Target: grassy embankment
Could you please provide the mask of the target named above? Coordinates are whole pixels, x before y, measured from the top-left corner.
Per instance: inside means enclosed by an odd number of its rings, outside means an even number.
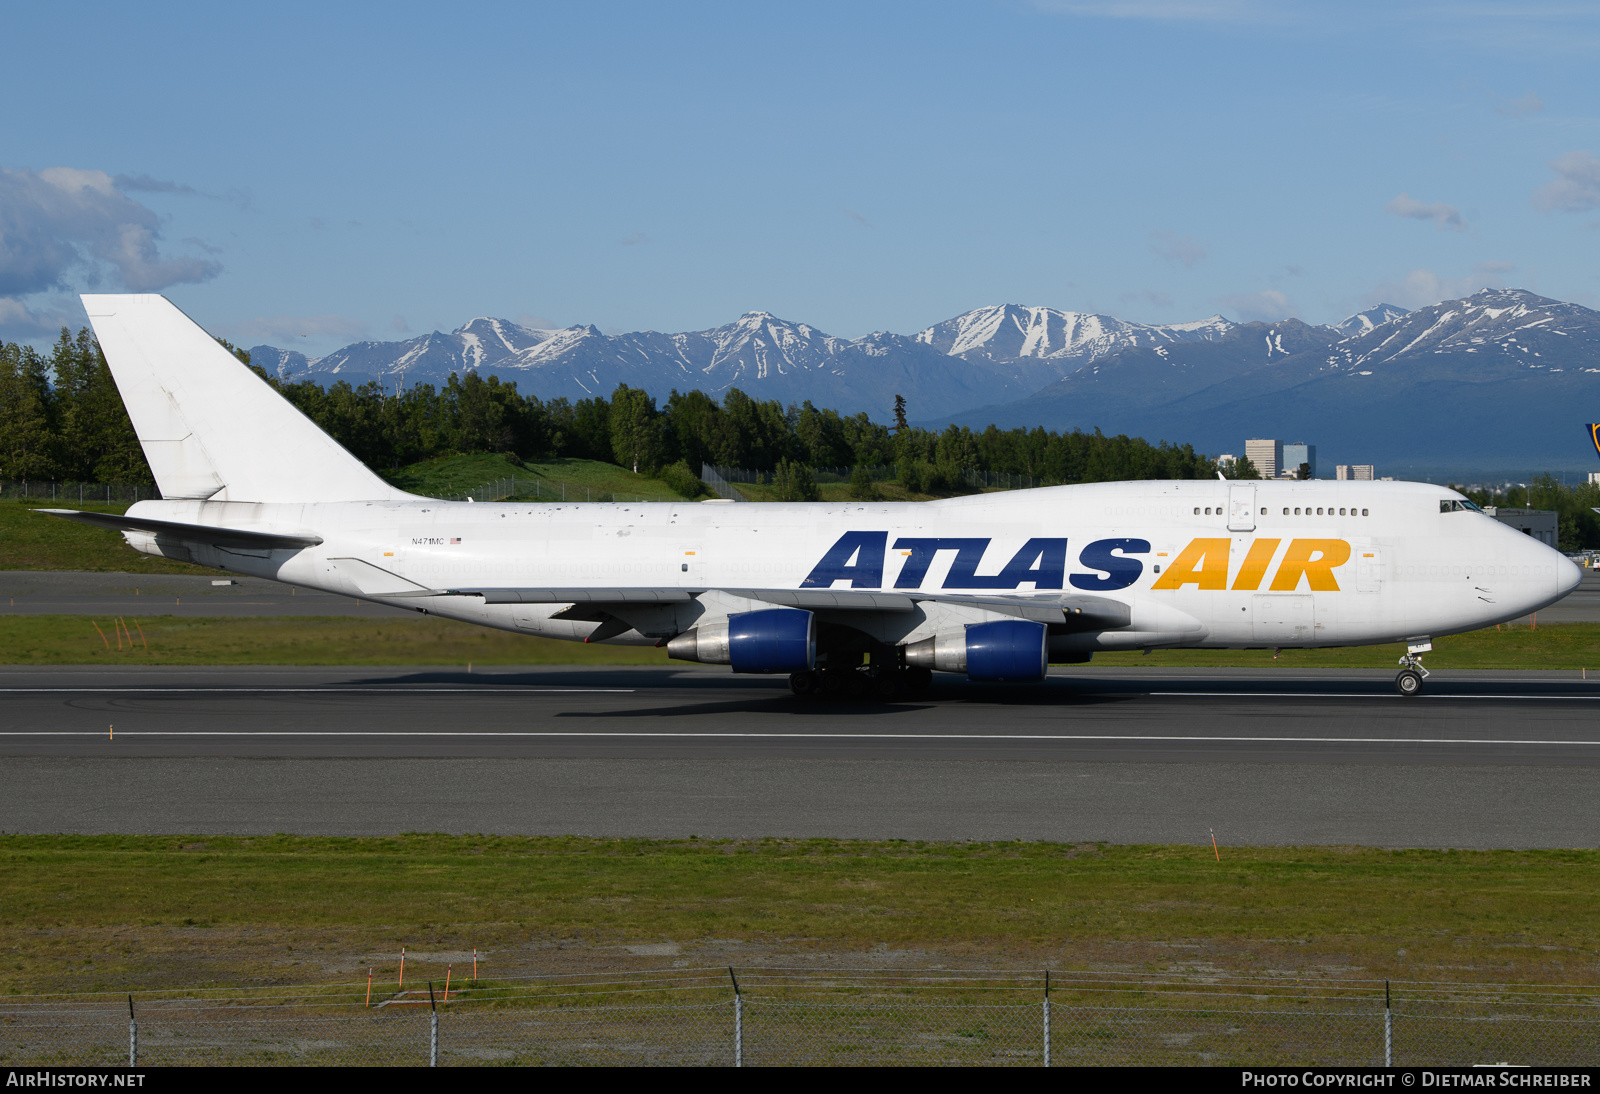
[[[0,664],[87,664],[466,665],[676,665],[658,648],[563,642],[517,635],[434,618],[364,620],[338,617],[191,618],[156,614],[127,620],[136,629],[136,646],[119,650],[110,618],[75,615],[6,615],[0,605]],[[1427,662],[1432,669],[1600,669],[1600,624],[1566,624],[1476,632],[1437,640]],[[1097,654],[1092,664],[1064,670],[1085,675],[1106,666],[1172,669],[1233,666],[1264,669],[1343,668],[1393,669],[1403,649],[1401,645],[1326,650],[1285,650],[1275,661],[1270,651],[1157,651],[1146,657],[1136,653]]]
[[[279,983],[348,980],[367,969],[361,955],[397,954],[399,950],[488,950],[490,969],[615,966],[626,943],[677,941],[693,963],[696,948],[745,943],[767,958],[824,954],[865,957],[873,948],[911,948],[914,962],[1021,968],[1215,969],[1371,978],[1594,983],[1600,934],[1600,851],[1480,852],[1335,848],[1224,848],[1220,864],[1207,846],[1125,847],[1036,843],[642,840],[415,835],[390,838],[0,836],[0,990],[96,990],[270,978]],[[419,978],[435,971],[420,962],[407,970]],[[380,980],[397,971],[379,958]]]

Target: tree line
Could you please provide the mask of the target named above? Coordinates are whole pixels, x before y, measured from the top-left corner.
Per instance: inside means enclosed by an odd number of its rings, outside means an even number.
[[[798,467],[893,466],[906,486],[926,493],[958,488],[968,470],[1023,475],[1054,483],[1213,476],[1217,465],[1190,446],[1093,433],[949,426],[940,432],[908,425],[904,400],[898,400],[892,425],[875,422],[865,415],[757,399],[735,388],[716,399],[698,390],[672,393],[661,405],[646,391],[621,384],[609,397],[541,400],[494,376],[454,375],[441,387],[421,383],[397,392],[371,381],[356,387],[342,380],[325,388],[310,379],[284,381],[256,369],[263,379],[351,452],[379,472],[454,453],[503,453],[520,461],[572,456],[613,462],[648,475],[681,463],[697,477],[701,463],[769,471]],[[64,328],[51,352],[44,355],[25,345],[0,343],[0,479],[153,482],[100,348],[87,327],[74,334]],[[249,353],[227,346],[248,365]]]

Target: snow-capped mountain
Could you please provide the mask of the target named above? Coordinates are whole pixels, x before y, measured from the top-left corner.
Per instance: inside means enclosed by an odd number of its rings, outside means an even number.
[[[1402,317],[1408,313],[1404,309],[1388,304],[1380,304],[1349,317],[1332,327],[1345,337],[1357,337],[1380,325]]]
[[[977,309],[908,336],[882,332],[851,340],[759,311],[712,329],[684,333],[634,332],[606,335],[592,325],[545,331],[489,317],[401,342],[360,342],[316,360],[269,346],[252,347],[252,361],[270,372],[323,382],[444,383],[451,373],[490,372],[543,399],[607,395],[623,382],[664,400],[673,388],[720,394],[735,386],[758,398],[817,405],[887,420],[896,394],[906,396],[914,419],[926,423],[1094,429],[1187,441],[1204,451],[1238,451],[1246,436],[1284,436],[1317,442],[1327,462],[1414,461],[1471,466],[1576,466],[1590,459],[1566,419],[1600,411],[1600,313],[1519,290],[1492,290],[1408,312],[1385,303],[1333,325],[1236,323],[1219,316],[1190,324],[1145,325],[1093,314],[1007,304]]]
[[[1565,367],[1572,351],[1600,354],[1600,332],[1594,325],[1595,312],[1581,306],[1544,298],[1522,289],[1485,289],[1468,298],[1436,304],[1393,318],[1382,326],[1338,345],[1335,360],[1347,366],[1369,365],[1432,354],[1482,354],[1510,359],[1532,368],[1547,367],[1546,352],[1562,359],[1555,367]]]
[[[1197,322],[1167,325],[1147,325],[1128,322],[1105,315],[1005,304],[976,309],[922,330],[915,339],[953,356],[994,361],[1028,358],[1072,360],[1079,363],[1125,350],[1177,343],[1215,340],[1237,325],[1219,315]]]
[[[880,332],[850,341],[764,312],[751,312],[720,328],[687,333],[632,332],[607,336],[592,325],[540,331],[499,320],[479,319],[450,334],[435,332],[400,343],[361,342],[314,360],[266,345],[252,348],[252,361],[270,372],[329,383],[378,381],[385,387],[423,382],[441,385],[452,374],[476,369],[517,383],[520,391],[547,399],[609,395],[620,382],[642,388],[662,400],[673,390],[701,389],[715,395],[737,386],[758,398],[813,403],[846,413],[867,412],[882,420],[900,393],[924,414],[943,414],[998,396],[1018,398],[1040,386],[1011,372],[967,363],[904,336]]]
[[[1494,289],[1376,321],[1385,311],[1373,308],[1366,330],[1331,344],[1318,342],[1330,328],[1295,329],[1277,346],[1287,324],[1243,326],[1219,343],[1127,351],[1104,357],[1023,400],[979,408],[945,419],[959,424],[1101,429],[1188,441],[1203,451],[1237,451],[1246,437],[1277,437],[1317,443],[1325,462],[1402,464],[1423,468],[1573,468],[1592,465],[1594,455],[1581,426],[1600,409],[1600,312],[1517,289]]]

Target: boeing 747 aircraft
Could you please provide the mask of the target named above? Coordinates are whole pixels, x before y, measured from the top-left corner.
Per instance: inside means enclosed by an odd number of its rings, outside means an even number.
[[[1412,696],[1428,674],[1419,660],[1434,638],[1514,619],[1557,601],[1579,583],[1581,571],[1561,554],[1490,518],[1453,490],[1421,483],[1296,481],[1143,481],[1062,486],[915,503],[717,504],[450,503],[408,494],[387,484],[300,413],[165,298],[157,295],[87,295],[82,298],[162,494],[121,516],[49,509],[58,516],[120,530],[137,551],[511,631],[575,641],[663,645],[672,659],[732,666],[733,672],[786,674],[795,693],[915,694],[940,671],[995,682],[1040,680],[1051,663],[1086,663],[1095,651],[1165,648],[1301,648],[1406,642],[1396,689]]]

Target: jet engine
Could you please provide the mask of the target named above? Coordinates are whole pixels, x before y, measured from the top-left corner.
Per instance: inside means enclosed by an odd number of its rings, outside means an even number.
[[[667,644],[668,656],[675,659],[714,664],[729,664],[735,673],[786,674],[813,670],[816,658],[815,618],[812,612],[787,607],[730,614],[725,621],[699,625],[671,639]]]
[[[965,626],[964,631],[942,632],[931,638],[905,646],[905,662],[910,665],[945,672],[966,673],[971,680],[988,682],[1011,681],[1033,681],[1043,679],[1048,668],[1047,627],[1044,623],[1022,620],[1003,620]]]

